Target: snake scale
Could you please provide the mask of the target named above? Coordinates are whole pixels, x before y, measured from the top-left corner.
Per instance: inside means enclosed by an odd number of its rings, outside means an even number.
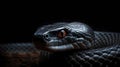
[[[85,24],[80,22],[73,22],[71,23],[55,23],[50,25],[46,25],[42,27],[38,28],[38,29],[34,34],[33,38],[33,42],[27,43],[16,43],[0,44],[0,65],[4,67],[10,67],[8,66],[15,67],[43,67],[47,66],[56,67],[92,67],[101,66],[99,67],[105,66],[103,67],[115,66],[119,65],[120,61],[120,33],[106,32],[93,31],[92,28]]]

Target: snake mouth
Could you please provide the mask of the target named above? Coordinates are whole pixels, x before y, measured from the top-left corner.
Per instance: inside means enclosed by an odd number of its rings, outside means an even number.
[[[40,50],[44,50],[50,52],[62,52],[74,50],[79,49],[79,50],[84,49],[86,49],[86,47],[84,43],[79,43],[79,44],[75,42],[75,43],[66,44],[62,45],[58,45],[54,46],[56,45],[46,46],[40,43],[35,43],[36,48]],[[43,45],[43,46],[42,47],[42,45]]]
[[[78,50],[85,49],[87,48],[87,45],[84,43],[79,41],[77,42],[71,43],[60,45],[53,45],[47,44],[47,43],[42,41],[39,39],[35,40],[37,39],[33,39],[33,42],[35,46],[38,50],[42,50],[50,52],[64,52],[74,50],[78,49],[76,50],[80,49]]]
[[[55,46],[49,46],[45,47],[46,49],[47,50],[51,52],[59,52],[68,51],[74,49],[74,46],[71,44],[67,44],[69,45],[65,45]]]
[[[63,45],[57,46],[48,46],[45,48],[49,51],[56,52],[60,52],[73,50],[82,50],[87,49],[86,45],[83,43],[78,43],[80,44],[74,43],[70,44]]]

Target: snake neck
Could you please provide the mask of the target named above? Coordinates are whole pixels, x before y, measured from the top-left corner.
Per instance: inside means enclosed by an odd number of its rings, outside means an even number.
[[[120,43],[120,33],[116,33],[108,32],[96,32],[95,30],[94,35],[95,33],[95,38],[94,43],[92,47],[95,48],[99,48],[108,46],[117,45]]]

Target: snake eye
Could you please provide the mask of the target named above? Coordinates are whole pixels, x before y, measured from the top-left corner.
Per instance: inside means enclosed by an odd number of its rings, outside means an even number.
[[[65,30],[60,30],[58,33],[58,38],[64,38],[67,34]]]

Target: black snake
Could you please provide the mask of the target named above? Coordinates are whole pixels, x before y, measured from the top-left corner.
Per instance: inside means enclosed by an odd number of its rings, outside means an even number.
[[[117,66],[120,62],[120,33],[106,32],[102,32],[94,31],[87,25],[83,23],[77,22],[74,22],[70,23],[57,23],[49,25],[44,26],[39,28],[38,29],[34,34],[33,39],[33,43],[22,43],[4,44],[0,45],[0,51],[2,59],[0,61],[3,64],[0,64],[6,66],[19,67],[36,67],[36,66],[40,67],[44,66],[61,67],[65,66],[66,67],[80,67],[85,66],[89,67],[96,66],[107,66],[105,67],[112,66]]]

